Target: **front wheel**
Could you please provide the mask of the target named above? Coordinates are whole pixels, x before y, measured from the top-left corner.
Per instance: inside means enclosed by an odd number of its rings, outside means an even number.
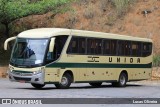
[[[69,88],[72,82],[72,76],[69,74],[67,73],[63,75],[61,79],[61,82],[59,84],[55,84],[56,87],[60,89],[65,89]]]
[[[46,84],[39,84],[31,83],[31,84],[34,88],[39,89],[43,88],[45,85]]]
[[[90,85],[96,87],[100,87],[102,84],[102,82],[97,82],[99,83],[89,83]]]
[[[127,75],[125,73],[121,73],[119,77],[119,78],[118,82],[113,82],[112,85],[115,86],[121,87],[125,87],[127,82]]]

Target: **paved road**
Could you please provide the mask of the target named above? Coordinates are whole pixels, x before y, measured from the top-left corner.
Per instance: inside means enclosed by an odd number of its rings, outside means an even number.
[[[7,79],[0,79],[0,98],[160,98],[160,81],[149,81],[135,82],[131,82],[127,84],[127,87],[123,88],[117,88],[113,87],[109,84],[105,83],[101,86],[103,87],[96,88],[92,87],[88,84],[87,83],[77,84],[72,84],[70,89],[56,89],[54,85],[50,84],[51,85],[47,85],[41,90],[34,89],[30,84],[20,83],[15,82],[11,82]],[[102,105],[100,106],[104,106],[106,105]],[[112,107],[114,107],[113,104]],[[123,107],[125,106],[123,105],[122,105]]]
[[[132,97],[139,98],[156,98],[156,97],[160,98],[160,80],[158,83],[157,81],[153,82],[132,82],[128,83],[127,87],[123,88],[116,88],[111,86],[110,84],[104,83],[102,87],[98,88],[91,87],[90,85],[86,83],[80,84],[72,84],[70,89],[56,89],[54,85],[50,84],[51,85],[47,85],[41,90],[34,89],[30,84],[24,83],[11,82],[7,79],[0,79],[0,97],[6,98],[10,97],[15,98],[23,97],[24,98],[134,98]]]

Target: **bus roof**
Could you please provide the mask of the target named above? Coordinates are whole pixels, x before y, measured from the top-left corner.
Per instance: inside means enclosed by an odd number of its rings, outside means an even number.
[[[37,28],[39,29],[34,29],[28,30],[23,32],[18,35],[19,38],[48,38],[60,35],[71,35],[78,36],[89,37],[104,38],[112,39],[125,40],[140,41],[148,42],[152,42],[152,40],[151,39],[136,37],[123,35],[108,33],[96,32],[92,31],[78,30],[71,29],[57,28]]]

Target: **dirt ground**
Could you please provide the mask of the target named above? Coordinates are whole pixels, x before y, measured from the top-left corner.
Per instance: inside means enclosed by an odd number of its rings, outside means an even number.
[[[160,80],[160,67],[154,67],[152,70],[152,80]]]
[[[160,80],[160,67],[154,67],[152,70],[152,78],[149,80]],[[0,67],[0,78],[6,78],[7,76],[7,71],[8,67],[6,66],[4,67]]]
[[[7,76],[7,68],[9,67],[5,66],[7,67],[0,67],[0,78],[6,78]]]

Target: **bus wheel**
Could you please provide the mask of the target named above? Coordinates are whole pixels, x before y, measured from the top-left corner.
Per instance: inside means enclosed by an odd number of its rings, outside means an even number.
[[[43,88],[45,85],[46,84],[37,84],[31,83],[31,84],[34,88],[39,89]]]
[[[72,76],[69,74],[67,73],[63,75],[61,79],[61,82],[59,84],[55,84],[56,87],[60,89],[65,89],[69,88],[72,82]]]
[[[89,83],[90,85],[96,87],[100,87],[102,84],[102,82],[97,82],[99,83]]]
[[[125,87],[127,82],[127,75],[126,74],[122,72],[119,77],[119,78],[118,82],[113,82],[112,85],[115,86],[121,87]]]

